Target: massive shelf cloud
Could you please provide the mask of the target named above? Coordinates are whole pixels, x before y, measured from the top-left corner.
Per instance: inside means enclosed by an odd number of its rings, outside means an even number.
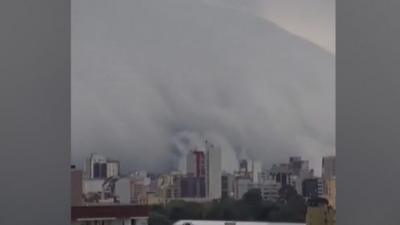
[[[335,153],[335,56],[331,52],[280,27],[266,19],[246,13],[193,0],[72,0],[72,162],[80,164],[89,152],[97,152],[119,159],[124,169],[146,169],[152,171],[176,169],[179,164],[179,158],[190,148],[201,145],[203,138],[211,139],[223,148],[223,169],[230,171],[236,168],[237,156],[244,154],[248,157],[257,159],[269,165],[274,162],[285,162],[289,156],[300,155],[311,160],[311,165],[319,170],[321,156]]]

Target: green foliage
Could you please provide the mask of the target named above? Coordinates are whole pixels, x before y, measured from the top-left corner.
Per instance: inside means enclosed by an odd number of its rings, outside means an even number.
[[[154,225],[166,225],[171,224],[171,222],[168,217],[167,215],[161,214],[157,212],[151,212],[149,216],[149,224]]]
[[[200,203],[180,201],[172,201],[163,206],[152,206],[149,221],[149,225],[166,225],[171,224],[179,220],[189,219],[190,220],[222,220],[245,221],[259,221],[282,222],[305,222],[306,206],[304,199],[298,195],[293,187],[287,186],[280,189],[280,200],[277,202],[267,202],[262,200],[260,190],[254,189],[248,191],[241,200],[236,200],[229,198],[224,198],[219,201],[215,201],[206,203]]]

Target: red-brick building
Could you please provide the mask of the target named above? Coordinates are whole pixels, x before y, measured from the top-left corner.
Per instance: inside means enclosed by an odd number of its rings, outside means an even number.
[[[97,205],[75,206],[71,207],[71,219],[72,225],[147,225],[148,223],[149,208],[144,205],[128,205],[112,204],[110,205]]]

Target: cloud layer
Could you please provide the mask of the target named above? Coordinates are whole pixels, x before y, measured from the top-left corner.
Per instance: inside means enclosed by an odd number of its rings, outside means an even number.
[[[288,32],[265,19],[225,8],[211,6],[194,0],[77,0],[72,2],[72,161],[80,164],[89,152],[99,152],[121,160],[124,169],[146,169],[154,171],[166,170],[178,167],[177,160],[184,150],[185,144],[199,145],[204,138],[211,138],[223,147],[223,169],[230,170],[236,168],[235,156],[244,150],[249,157],[256,158],[269,165],[273,162],[286,161],[290,155],[300,155],[311,160],[312,165],[318,170],[320,166],[320,157],[335,152],[335,84],[334,55],[323,49]]]
[[[212,5],[226,7],[261,17],[271,21],[294,34],[306,39],[320,46],[333,53],[335,53],[336,44],[335,11],[336,0],[262,0],[203,0]]]

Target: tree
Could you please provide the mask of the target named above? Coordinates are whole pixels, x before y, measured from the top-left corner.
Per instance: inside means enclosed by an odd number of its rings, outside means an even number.
[[[149,225],[167,225],[172,223],[166,215],[155,212],[151,212],[149,216]]]
[[[250,189],[249,191],[245,193],[242,199],[243,201],[244,202],[250,205],[257,205],[257,206],[261,204],[262,202],[262,198],[260,189]]]

